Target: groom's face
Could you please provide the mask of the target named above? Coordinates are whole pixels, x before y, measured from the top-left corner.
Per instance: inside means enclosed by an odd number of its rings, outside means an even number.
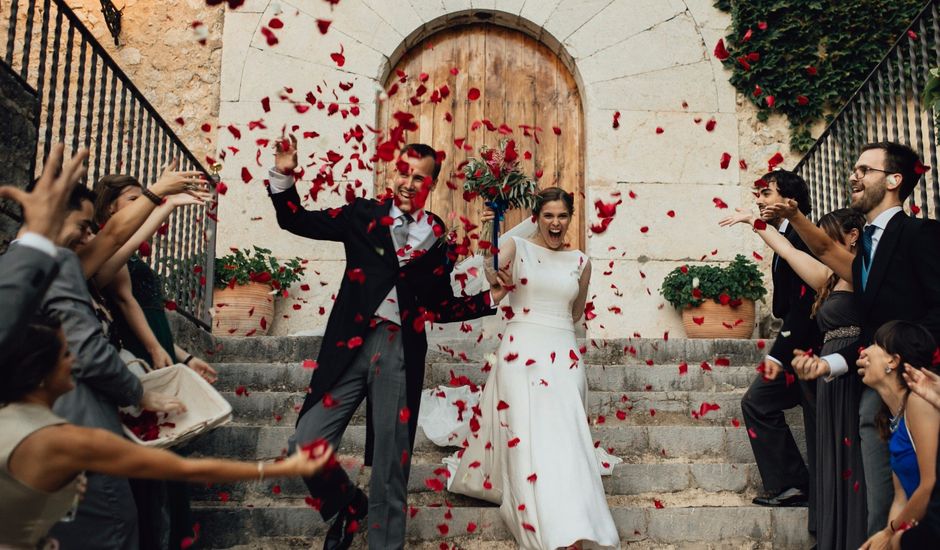
[[[424,208],[427,198],[434,186],[433,174],[436,160],[432,157],[416,157],[403,153],[397,164],[398,173],[393,182],[395,204],[403,213],[411,213],[416,212]]]

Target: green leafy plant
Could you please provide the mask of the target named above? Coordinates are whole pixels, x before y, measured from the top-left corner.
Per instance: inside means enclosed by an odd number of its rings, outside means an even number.
[[[305,268],[301,263],[302,259],[298,257],[287,260],[282,266],[268,249],[253,246],[252,249],[240,250],[232,247],[232,253],[215,259],[214,282],[216,288],[232,287],[237,284],[244,285],[253,282],[265,283],[270,284],[274,289],[285,291],[294,283],[299,281]]]
[[[763,276],[755,263],[739,253],[729,265],[722,267],[711,265],[684,265],[676,268],[665,277],[660,290],[664,298],[676,309],[699,306],[706,300],[711,299],[718,303],[734,306],[739,305],[743,299],[760,300],[766,295],[767,291],[763,283]]]
[[[715,7],[732,14],[733,30],[715,49],[715,56],[733,71],[729,80],[735,88],[759,108],[758,118],[764,122],[772,112],[787,115],[791,130],[791,148],[797,151],[806,151],[814,142],[810,132],[812,125],[840,108],[863,81],[925,5],[925,0],[716,0]],[[926,39],[915,34],[909,36],[910,40]]]
[[[940,68],[933,68],[928,71],[927,81],[925,85],[922,98],[925,108],[929,108],[933,109],[935,124],[940,123]],[[940,144],[940,135],[939,133],[937,139]]]

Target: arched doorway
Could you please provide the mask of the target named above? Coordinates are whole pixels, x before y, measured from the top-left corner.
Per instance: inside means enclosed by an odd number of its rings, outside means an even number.
[[[463,181],[454,176],[455,169],[470,156],[477,156],[480,146],[495,147],[503,137],[513,138],[522,157],[522,169],[531,175],[541,171],[539,187],[558,185],[575,195],[576,216],[568,236],[571,248],[583,248],[585,241],[583,134],[583,116],[581,98],[575,80],[558,56],[543,44],[521,32],[491,24],[471,24],[441,31],[426,38],[404,54],[385,81],[385,89],[390,91],[397,83],[397,89],[379,108],[379,126],[383,131],[396,124],[392,115],[400,111],[412,114],[419,127],[417,131],[406,134],[406,141],[421,141],[447,153],[441,176],[427,207],[451,224],[449,213],[465,216],[477,224],[481,206],[479,198],[470,204],[462,196]],[[507,228],[516,225],[528,212],[512,211],[507,216]],[[386,187],[387,175],[381,168],[377,171],[376,186],[379,192]],[[449,96],[434,102],[431,96],[444,85],[448,86]],[[473,87],[480,91],[479,99],[469,100],[468,93]],[[422,85],[427,91],[416,96]]]

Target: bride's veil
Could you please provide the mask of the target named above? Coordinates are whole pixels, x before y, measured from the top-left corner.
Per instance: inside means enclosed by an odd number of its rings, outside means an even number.
[[[455,296],[471,296],[490,288],[484,272],[484,268],[489,260],[480,250],[455,265],[451,277],[452,290]],[[538,232],[538,226],[532,216],[527,216],[519,224],[499,234],[499,239],[504,240],[513,237],[519,237],[525,239],[533,237]]]

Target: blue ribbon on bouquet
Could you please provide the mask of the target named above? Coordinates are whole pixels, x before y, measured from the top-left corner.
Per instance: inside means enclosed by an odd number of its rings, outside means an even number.
[[[491,246],[493,251],[494,270],[498,272],[499,268],[498,255],[498,239],[500,226],[500,222],[504,220],[504,215],[509,206],[508,201],[501,199],[494,200],[485,202],[485,205],[494,211],[495,216],[493,222],[493,233]]]

